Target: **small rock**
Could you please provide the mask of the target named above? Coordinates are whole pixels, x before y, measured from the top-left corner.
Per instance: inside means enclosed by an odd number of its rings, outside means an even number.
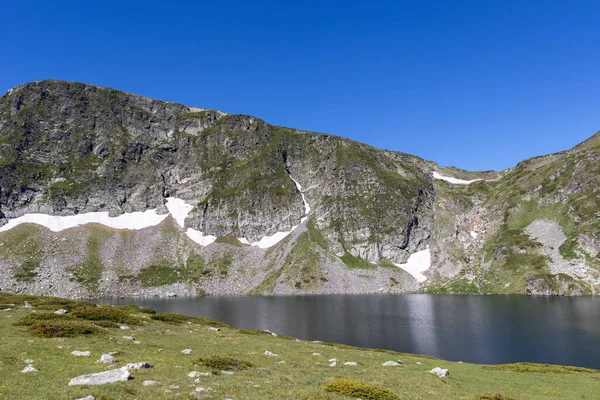
[[[268,356],[274,357],[278,357],[278,354],[275,354],[269,351],[265,351],[264,354]]]
[[[416,362],[417,365],[422,365],[422,363],[420,362]]]
[[[102,354],[100,360],[99,360],[96,362],[103,363],[115,363],[118,361],[110,354]]]
[[[219,332],[220,330],[220,328],[212,327],[208,327],[209,332],[210,331]]]
[[[162,348],[157,351],[159,352],[164,352],[164,348],[163,350]]]
[[[71,354],[78,357],[86,357],[91,356],[91,352],[89,351],[72,351]]]
[[[132,343],[136,345],[139,345],[143,343],[140,341],[134,340]]]
[[[177,294],[173,292],[167,292],[166,295],[168,297],[177,297]]]
[[[276,362],[279,364],[285,364],[285,361],[278,361],[280,362]]]
[[[37,372],[38,370],[33,367],[33,365],[29,364],[20,372],[25,373]]]
[[[89,395],[83,398],[75,399],[78,400],[95,400],[95,397],[91,395]]]
[[[135,338],[131,336],[123,336],[123,339],[128,340],[135,341]]]
[[[330,362],[334,362],[338,360],[335,358],[330,359],[328,361]]]
[[[142,385],[145,386],[157,385],[159,383],[156,381],[151,380],[147,380],[142,382]]]
[[[68,313],[68,310],[64,309],[59,309],[55,311],[54,310],[54,314],[63,315]]]
[[[129,330],[130,328],[129,326],[125,325],[120,325],[120,329],[123,330]]]
[[[122,368],[91,374],[79,376],[74,378],[69,382],[68,386],[83,385],[99,385],[122,381],[123,382],[131,379],[131,375],[126,367],[122,367]]]
[[[401,364],[395,361],[387,361],[383,363],[382,366],[398,366]]]
[[[329,366],[330,367],[336,367],[337,366],[337,362],[336,361],[332,362]]]
[[[34,360],[30,359],[26,359],[23,361],[27,364],[31,364],[35,361]]]
[[[142,369],[153,368],[153,365],[146,362],[140,362],[136,363],[128,363],[126,366],[127,369],[132,370],[138,370]]]
[[[313,356],[319,356],[322,354],[318,353],[314,352],[316,353],[312,353]]]
[[[201,382],[199,378],[196,378],[194,381],[195,384],[199,384]]]
[[[194,390],[197,392],[202,392],[206,391],[209,392],[213,391],[213,389],[209,387],[208,388],[198,387]]]
[[[224,375],[234,375],[234,372],[232,371],[221,371],[221,374]]]
[[[431,373],[437,374],[438,377],[442,378],[446,376],[450,375],[449,370],[447,369],[443,369],[439,367],[436,367],[429,371]]]
[[[190,349],[185,349],[180,352],[187,355],[188,355],[192,353],[192,350]]]
[[[345,362],[344,365],[351,366],[357,366],[357,363],[355,362]]]
[[[268,333],[275,337],[279,336],[275,333],[270,331],[271,330],[265,329],[264,332]]]

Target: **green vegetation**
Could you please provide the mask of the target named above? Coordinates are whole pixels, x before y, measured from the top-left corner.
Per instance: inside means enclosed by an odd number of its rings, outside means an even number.
[[[250,368],[254,366],[252,363],[245,361],[228,357],[224,357],[216,355],[210,355],[210,356],[198,358],[195,362],[195,364],[206,366],[212,370],[221,371],[238,371]]]
[[[168,314],[153,315],[134,311],[132,317],[146,322],[123,331],[107,323],[105,328],[97,326],[103,322],[60,317],[38,321],[30,326],[13,326],[19,319],[34,320],[34,314],[49,314],[59,308],[76,309],[90,304],[70,300],[27,295],[11,295],[0,292],[0,304],[15,304],[14,311],[0,313],[0,368],[2,379],[0,386],[0,399],[73,399],[92,395],[99,399],[140,399],[187,398],[196,386],[212,387],[213,397],[256,400],[303,399],[345,400],[357,395],[364,399],[389,397],[366,397],[392,395],[405,399],[462,399],[499,400],[516,399],[545,400],[596,398],[600,371],[568,367],[528,364],[526,373],[520,373],[514,367],[481,365],[449,362],[426,356],[393,352],[388,350],[365,349],[339,344],[289,340],[285,337],[251,333],[222,325],[219,333],[211,331],[194,317],[175,314],[176,324],[163,322]],[[134,377],[132,381],[91,387],[68,386],[69,380],[79,375],[106,371],[106,366],[95,362],[100,355],[112,351],[118,351],[116,368],[134,362],[147,361],[155,367],[131,372]],[[201,385],[195,385],[188,375],[193,370],[204,372],[231,370],[233,375],[213,374],[201,377]],[[21,371],[30,357],[37,372],[27,375],[28,385],[23,384],[25,378]],[[449,368],[451,376],[441,379],[428,372],[435,367]],[[133,335],[139,344],[128,341],[121,343],[109,338],[118,338],[125,334]],[[74,357],[69,354],[74,350],[89,350],[93,357]],[[382,367],[382,363],[389,360],[402,360],[399,367]],[[360,367],[344,366],[344,361],[359,361]],[[338,358],[338,367],[329,367],[329,358]],[[157,380],[159,385],[143,386],[144,380]],[[265,356],[265,349],[275,353],[278,357]],[[192,349],[192,355],[180,354],[186,348]],[[24,301],[28,301],[35,308],[24,308]],[[120,307],[103,306],[121,311]],[[500,388],[503,394],[495,394]]]
[[[83,262],[69,269],[69,271],[73,276],[74,280],[90,291],[94,291],[98,289],[104,267],[100,253],[104,242],[112,236],[114,232],[101,228],[88,228],[88,233],[86,249],[86,257]]]
[[[243,247],[244,245],[240,242],[238,238],[231,236],[219,236],[215,241],[215,243],[226,244],[237,247]]]
[[[373,400],[400,400],[400,398],[387,388],[371,384],[353,380],[338,378],[331,382],[327,383],[324,387],[326,391],[339,393],[348,396],[356,398],[361,398]]]
[[[215,327],[229,327],[229,325],[219,321],[204,317],[191,316],[182,314],[172,313],[158,313],[151,316],[151,320],[159,321],[171,324],[182,324],[190,322],[191,323],[208,326]]]
[[[519,362],[521,363],[503,364],[492,366],[485,366],[482,368],[489,369],[507,371],[520,372],[543,373],[559,373],[582,372],[596,374],[600,374],[600,370],[590,369],[581,367],[557,365],[545,364],[540,364],[525,362]]]
[[[87,322],[71,320],[41,320],[30,326],[28,330],[33,333],[45,338],[60,337],[72,337],[80,335],[93,335],[102,333],[104,331]]]
[[[83,306],[72,309],[72,314],[79,318],[92,321],[113,321],[113,322],[131,325],[138,325],[142,323],[138,318],[131,316],[134,314],[128,314],[124,311],[116,307]]]
[[[349,268],[362,269],[372,269],[377,268],[377,264],[372,264],[365,260],[357,256],[354,256],[346,252],[341,258],[340,256],[341,261]]]

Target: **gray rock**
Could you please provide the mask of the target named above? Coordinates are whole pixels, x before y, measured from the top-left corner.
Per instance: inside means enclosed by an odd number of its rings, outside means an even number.
[[[192,350],[190,349],[185,349],[180,352],[186,355],[188,355],[192,353]]]
[[[357,366],[357,363],[355,362],[344,362],[344,365],[351,366]]]
[[[439,377],[441,378],[450,375],[450,374],[448,369],[443,369],[439,367],[436,367],[431,370],[428,372],[435,374]]]
[[[146,380],[142,382],[142,385],[145,386],[150,386],[160,384],[156,381],[150,380]]]
[[[72,351],[71,354],[77,357],[86,357],[91,356],[91,352],[89,351],[80,351],[74,350],[76,351]]]
[[[395,361],[390,361],[392,360],[388,361],[387,361],[382,364],[382,366],[397,366],[401,365],[401,364]]]
[[[129,363],[125,366],[130,370],[138,370],[142,369],[153,368],[153,365],[146,362],[139,362],[137,363]]]
[[[95,400],[95,397],[91,395],[89,395],[83,398],[75,399],[78,400]]]
[[[275,354],[269,351],[265,351],[264,354],[268,356],[274,357],[278,357],[280,355],[276,354]]]
[[[25,373],[37,372],[37,369],[34,368],[33,365],[29,364],[20,372]]]
[[[123,367],[117,369],[91,374],[79,376],[74,378],[69,382],[68,386],[85,385],[100,385],[112,383],[117,382],[124,382],[132,379],[131,375],[127,367]]]
[[[59,309],[55,311],[54,310],[54,314],[61,315],[67,314],[68,312],[68,310],[64,309]]]
[[[234,375],[234,372],[232,371],[221,371],[221,374],[224,375]]]
[[[103,363],[115,363],[118,361],[110,354],[102,354],[100,360],[99,360],[96,362]]]

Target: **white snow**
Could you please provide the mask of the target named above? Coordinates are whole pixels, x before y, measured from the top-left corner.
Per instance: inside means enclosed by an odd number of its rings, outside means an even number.
[[[266,236],[259,240],[260,241],[250,243],[251,246],[256,246],[260,248],[265,249],[271,247],[276,244],[282,240],[294,230],[299,226],[297,225],[292,227],[292,229],[286,232],[276,232],[274,235]]]
[[[205,235],[200,231],[190,228],[189,227],[186,231],[186,235],[192,240],[197,243],[203,246],[207,246],[212,243],[217,239],[217,237],[212,235]]]
[[[9,220],[4,226],[0,227],[0,232],[9,230],[21,224],[30,223],[41,225],[52,231],[57,232],[67,229],[91,223],[98,223],[116,229],[126,229],[137,230],[142,229],[160,224],[169,214],[158,215],[154,209],[141,212],[126,213],[115,217],[109,217],[109,212],[97,212],[87,213],[70,216],[54,216],[36,213],[26,214],[20,217]]]
[[[186,204],[184,200],[170,197],[166,199],[166,206],[173,219],[177,222],[180,227],[184,228],[184,222],[188,214],[192,211],[193,207],[192,205]]]
[[[419,251],[412,254],[409,258],[406,263],[402,264],[393,264],[400,268],[401,268],[413,276],[418,282],[422,282],[427,279],[423,272],[427,271],[431,264],[431,256],[429,248],[424,249],[426,250]]]
[[[247,239],[243,237],[241,238],[236,238],[242,243],[248,245],[250,244],[248,240],[249,239]]]
[[[305,215],[304,220],[305,220],[311,209],[310,206],[307,201],[303,192],[301,185],[290,175],[290,177],[294,182],[297,188],[301,194],[302,198],[305,208]]]
[[[434,171],[432,175],[433,175],[433,178],[442,180],[455,184],[469,184],[478,181],[483,179],[467,180],[459,179],[442,175],[440,174],[436,171]]]

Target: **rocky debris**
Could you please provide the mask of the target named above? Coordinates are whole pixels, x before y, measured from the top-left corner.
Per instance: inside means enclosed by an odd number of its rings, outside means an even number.
[[[196,378],[200,376],[209,376],[212,374],[209,372],[203,372],[195,371],[191,371],[188,375],[188,377],[192,378]]]
[[[117,382],[124,382],[132,379],[131,375],[126,366],[121,368],[115,369],[92,374],[84,375],[79,376],[72,379],[71,380],[68,385],[70,386],[83,385],[100,385],[112,383]]]
[[[168,297],[177,297],[177,293],[173,292],[167,292],[166,295]]]
[[[182,354],[189,355],[192,353],[192,349],[185,349],[181,351]]]
[[[159,384],[159,382],[151,380],[146,380],[142,382],[142,385],[145,386],[150,386]]]
[[[357,363],[355,362],[344,362],[344,365],[349,366],[357,366]]]
[[[209,331],[220,332],[220,328],[212,327],[208,327],[208,329]]]
[[[72,355],[78,357],[87,357],[91,356],[91,352],[89,351],[78,351],[76,350],[71,352]]]
[[[278,357],[280,355],[276,354],[275,354],[269,351],[265,351],[264,354],[268,356],[274,357]]]
[[[25,373],[37,372],[38,370],[33,367],[33,365],[29,364],[20,372]]]
[[[101,363],[116,363],[117,361],[113,356],[112,354],[102,354],[100,359],[96,362]]]
[[[441,378],[450,375],[450,374],[448,369],[443,369],[439,367],[436,367],[431,370],[428,372],[435,374],[439,377]]]
[[[64,309],[59,309],[55,311],[54,310],[54,314],[61,315],[67,314],[68,312],[68,310]]]
[[[382,364],[382,366],[397,366],[401,365],[401,364],[395,361],[390,361],[392,360],[388,361],[387,361]]]
[[[140,362],[136,363],[128,363],[126,366],[127,369],[132,370],[137,370],[144,369],[153,368],[153,365],[146,362]]]

